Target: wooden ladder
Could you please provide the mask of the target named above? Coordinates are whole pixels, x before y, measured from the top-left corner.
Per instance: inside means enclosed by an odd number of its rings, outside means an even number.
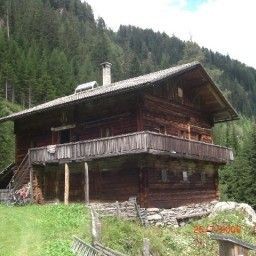
[[[29,159],[29,153],[27,153],[14,174],[10,182],[7,187],[9,189],[15,191],[19,189],[30,181],[30,171],[31,165]]]
[[[105,255],[105,254],[91,245],[89,244],[88,244],[77,237],[74,237],[74,240],[71,249],[74,254],[78,256],[96,256]]]

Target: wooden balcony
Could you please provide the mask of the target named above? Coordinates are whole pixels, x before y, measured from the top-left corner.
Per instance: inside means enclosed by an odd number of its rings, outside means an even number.
[[[30,160],[32,164],[61,163],[75,161],[85,161],[102,158],[125,155],[132,154],[146,153],[158,155],[169,155],[178,158],[182,158],[195,159],[215,162],[218,163],[226,163],[233,160],[233,155],[232,150],[228,148],[206,143],[184,139],[173,136],[146,131],[140,132],[116,136],[76,142],[65,144],[51,145],[43,147],[30,149]]]

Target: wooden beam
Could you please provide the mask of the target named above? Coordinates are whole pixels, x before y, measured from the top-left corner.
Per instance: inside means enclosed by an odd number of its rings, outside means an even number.
[[[85,196],[85,203],[88,204],[89,204],[89,178],[88,163],[86,162],[84,163],[85,169],[85,176],[84,174],[85,182],[84,188]]]
[[[221,106],[223,108],[225,108],[225,104],[221,99],[217,93],[214,89],[210,83],[208,86],[207,86],[209,90],[213,95]]]
[[[30,170],[30,192],[31,202],[32,204],[34,199],[33,190],[33,168],[31,165]]]
[[[74,128],[77,126],[75,124],[71,124],[69,125],[62,126],[56,127],[51,127],[51,131],[55,132]]]
[[[64,204],[66,204],[66,206],[69,202],[69,178],[70,174],[69,167],[67,163],[65,163],[65,183],[64,198]]]
[[[140,94],[137,98],[137,103],[136,105],[137,109],[136,111],[137,131],[143,131],[144,127],[143,122],[143,107],[144,101],[141,95]]]
[[[55,201],[59,202],[59,171],[57,168],[56,172],[55,181]]]
[[[188,139],[191,140],[191,127],[189,123],[188,126]]]

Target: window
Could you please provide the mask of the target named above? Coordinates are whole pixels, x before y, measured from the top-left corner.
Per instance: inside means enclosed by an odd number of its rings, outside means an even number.
[[[178,97],[183,98],[183,89],[179,87],[178,88]]]
[[[163,125],[162,125],[158,127],[153,129],[154,132],[159,133],[166,134],[166,127]]]
[[[203,170],[201,173],[201,182],[203,185],[206,181],[206,174]]]
[[[183,171],[182,176],[183,174],[183,181],[185,182],[189,182],[188,177],[188,172],[187,171]]]
[[[186,132],[184,131],[179,131],[179,137],[186,139]]]
[[[202,141],[202,135],[198,133],[193,133],[192,135],[194,136],[192,136],[194,140],[201,141]]]
[[[70,130],[71,129],[67,129],[65,130],[61,130],[59,133],[59,142],[60,144],[69,143],[71,141]]]
[[[103,137],[108,137],[112,136],[112,132],[111,128],[101,128],[100,131],[100,136]]]
[[[162,182],[168,182],[168,170],[162,170],[161,173],[161,178]]]
[[[166,127],[162,125],[161,127],[160,125],[160,133],[165,134],[166,134]]]

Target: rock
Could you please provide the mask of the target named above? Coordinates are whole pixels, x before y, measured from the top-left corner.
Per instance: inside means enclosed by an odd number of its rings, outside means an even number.
[[[168,209],[165,209],[161,211],[162,216],[163,215],[167,215],[172,216],[176,215],[176,212],[172,210]]]
[[[147,211],[148,213],[155,212],[159,212],[159,208],[148,208]]]
[[[180,226],[182,227],[185,226],[186,223],[184,222],[180,222]]]
[[[162,220],[162,219],[161,215],[157,214],[152,214],[154,215],[149,215],[148,217],[148,221],[151,221]]]
[[[213,214],[216,214],[218,212],[227,211],[234,210],[236,207],[236,203],[234,202],[220,202],[216,204],[213,209]]]
[[[157,222],[155,225],[155,226],[160,227],[164,227],[164,223],[160,222]]]
[[[236,210],[242,212],[246,215],[246,219],[245,220],[247,225],[252,226],[254,226],[256,223],[256,214],[252,207],[249,205],[244,203],[228,202],[219,202],[213,207],[212,212],[209,216],[210,217],[216,216],[217,213],[224,211],[232,211]]]

